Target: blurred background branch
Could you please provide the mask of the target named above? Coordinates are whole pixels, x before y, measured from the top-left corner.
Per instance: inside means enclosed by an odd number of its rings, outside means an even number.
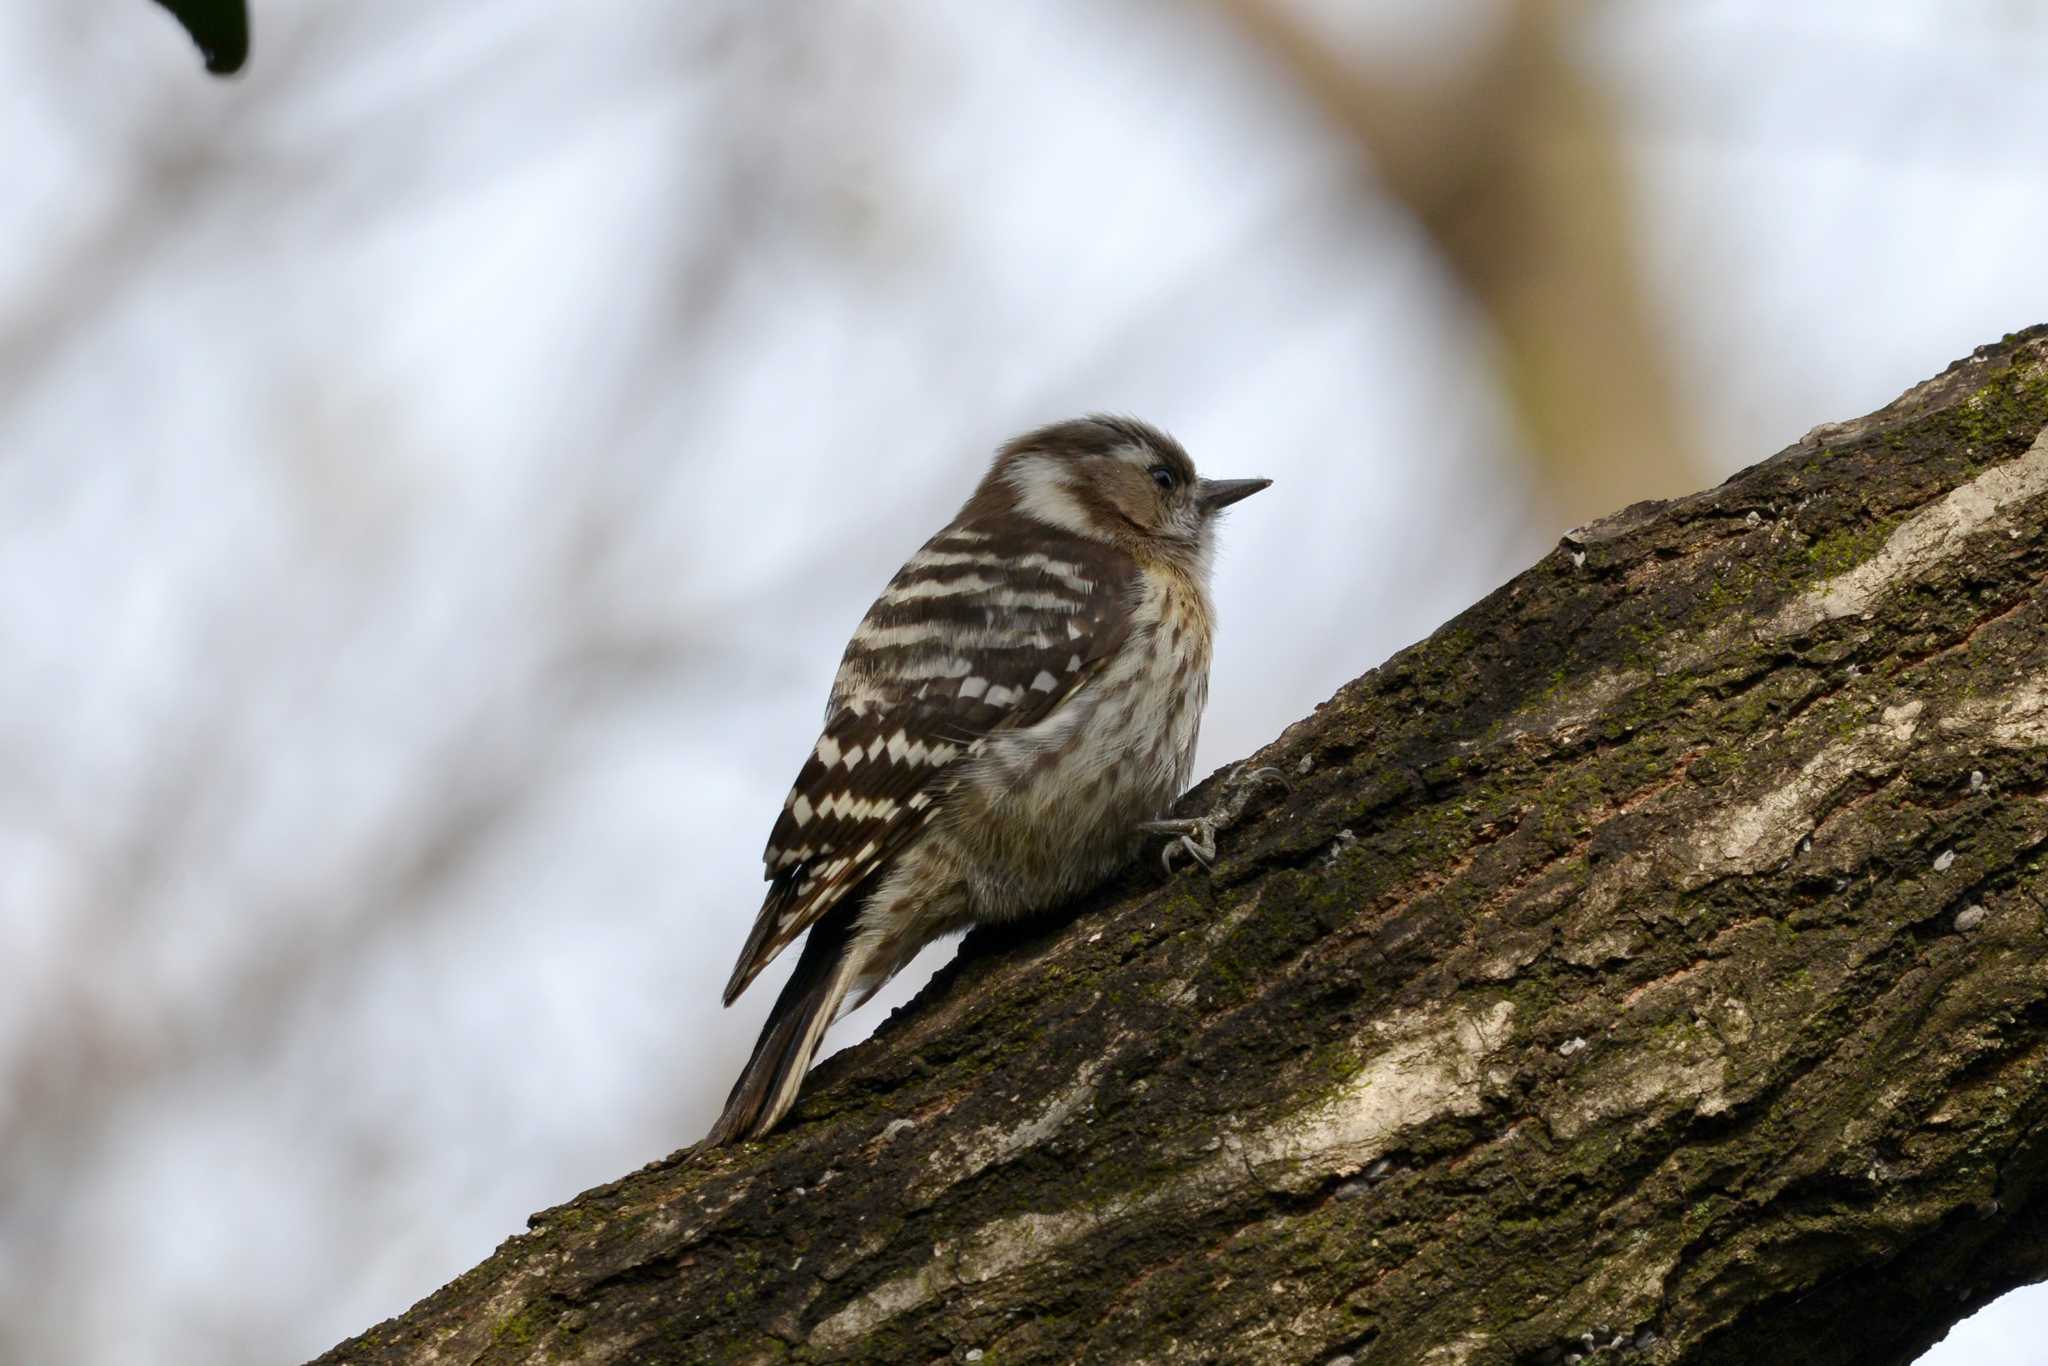
[[[1616,107],[1572,50],[1589,20],[1588,5],[1571,0],[1508,0],[1459,63],[1419,83],[1350,59],[1308,12],[1277,0],[1226,0],[1227,8],[1293,84],[1355,146],[1363,173],[1414,218],[1491,333],[1490,358],[1542,496],[1545,516],[1573,525],[1640,498],[1673,496],[1709,481],[1693,432],[1675,397],[1669,341],[1640,282],[1640,240]]]

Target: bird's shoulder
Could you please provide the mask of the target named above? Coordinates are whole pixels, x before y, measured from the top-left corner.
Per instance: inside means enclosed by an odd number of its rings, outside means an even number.
[[[1013,516],[950,524],[905,561],[868,610],[848,644],[833,686],[827,717],[855,702],[935,713],[978,733],[1036,709],[1031,694],[1061,694],[1061,680],[1122,643],[1145,578],[1142,566],[1123,548]]]

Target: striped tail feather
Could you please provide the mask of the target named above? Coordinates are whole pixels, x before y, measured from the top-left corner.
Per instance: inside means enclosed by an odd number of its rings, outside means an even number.
[[[723,1113],[702,1142],[707,1147],[758,1137],[772,1129],[791,1109],[815,1053],[855,979],[863,955],[855,951],[854,930],[858,917],[854,906],[843,904],[811,927],[794,970],[770,1012],[746,1066],[731,1091]]]

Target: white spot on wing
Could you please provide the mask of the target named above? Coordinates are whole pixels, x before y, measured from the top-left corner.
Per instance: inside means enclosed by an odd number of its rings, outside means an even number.
[[[830,736],[824,736],[817,742],[816,755],[820,762],[828,767],[838,763],[841,756],[840,748],[836,739]]]
[[[1061,593],[1039,590],[999,589],[992,596],[993,603],[998,608],[1014,610],[1062,610],[1069,613],[1079,612],[1083,604]]]
[[[935,658],[910,660],[892,671],[895,677],[902,679],[962,677],[972,671],[971,661],[957,655],[949,655]]]
[[[912,556],[905,566],[906,569],[947,567],[968,565],[993,567],[1001,563],[1000,559],[991,556],[986,552],[955,552],[932,550],[922,550]]]
[[[1057,679],[1049,672],[1042,670],[1035,676],[1030,688],[1039,691],[1052,691],[1057,685]]]
[[[1094,582],[1082,573],[1080,566],[1066,561],[1057,560],[1037,551],[1018,558],[1013,563],[1018,570],[1040,569],[1048,576],[1058,580],[1075,592],[1087,595],[1094,587]]]
[[[958,633],[943,622],[919,622],[883,627],[864,621],[854,634],[852,643],[865,649],[875,650],[948,642]]]
[[[959,695],[963,699],[981,697],[989,687],[989,680],[979,676],[972,676],[964,680],[960,686]]]
[[[947,580],[928,580],[906,584],[893,585],[884,592],[880,601],[893,604],[928,598],[955,596],[987,590],[998,586],[994,581],[975,575],[966,575],[959,578]]]
[[[811,804],[806,796],[799,794],[795,799],[791,808],[793,814],[799,825],[807,824],[812,818],[813,810]]]

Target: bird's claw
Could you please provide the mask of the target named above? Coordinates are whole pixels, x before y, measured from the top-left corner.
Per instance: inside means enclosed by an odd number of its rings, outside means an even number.
[[[1173,874],[1176,855],[1184,854],[1205,869],[1213,868],[1216,852],[1217,826],[1211,817],[1188,819],[1171,819],[1144,823],[1139,828],[1145,832],[1178,836],[1166,844],[1161,853],[1162,866],[1168,877]]]
[[[1259,783],[1270,783],[1284,789],[1287,785],[1284,776],[1276,768],[1262,767],[1255,770],[1234,772],[1225,782],[1226,798],[1215,810],[1202,817],[1157,820],[1140,824],[1143,832],[1177,836],[1161,852],[1162,865],[1169,876],[1173,874],[1176,856],[1183,853],[1205,869],[1212,869],[1217,855],[1216,835],[1239,820]]]

